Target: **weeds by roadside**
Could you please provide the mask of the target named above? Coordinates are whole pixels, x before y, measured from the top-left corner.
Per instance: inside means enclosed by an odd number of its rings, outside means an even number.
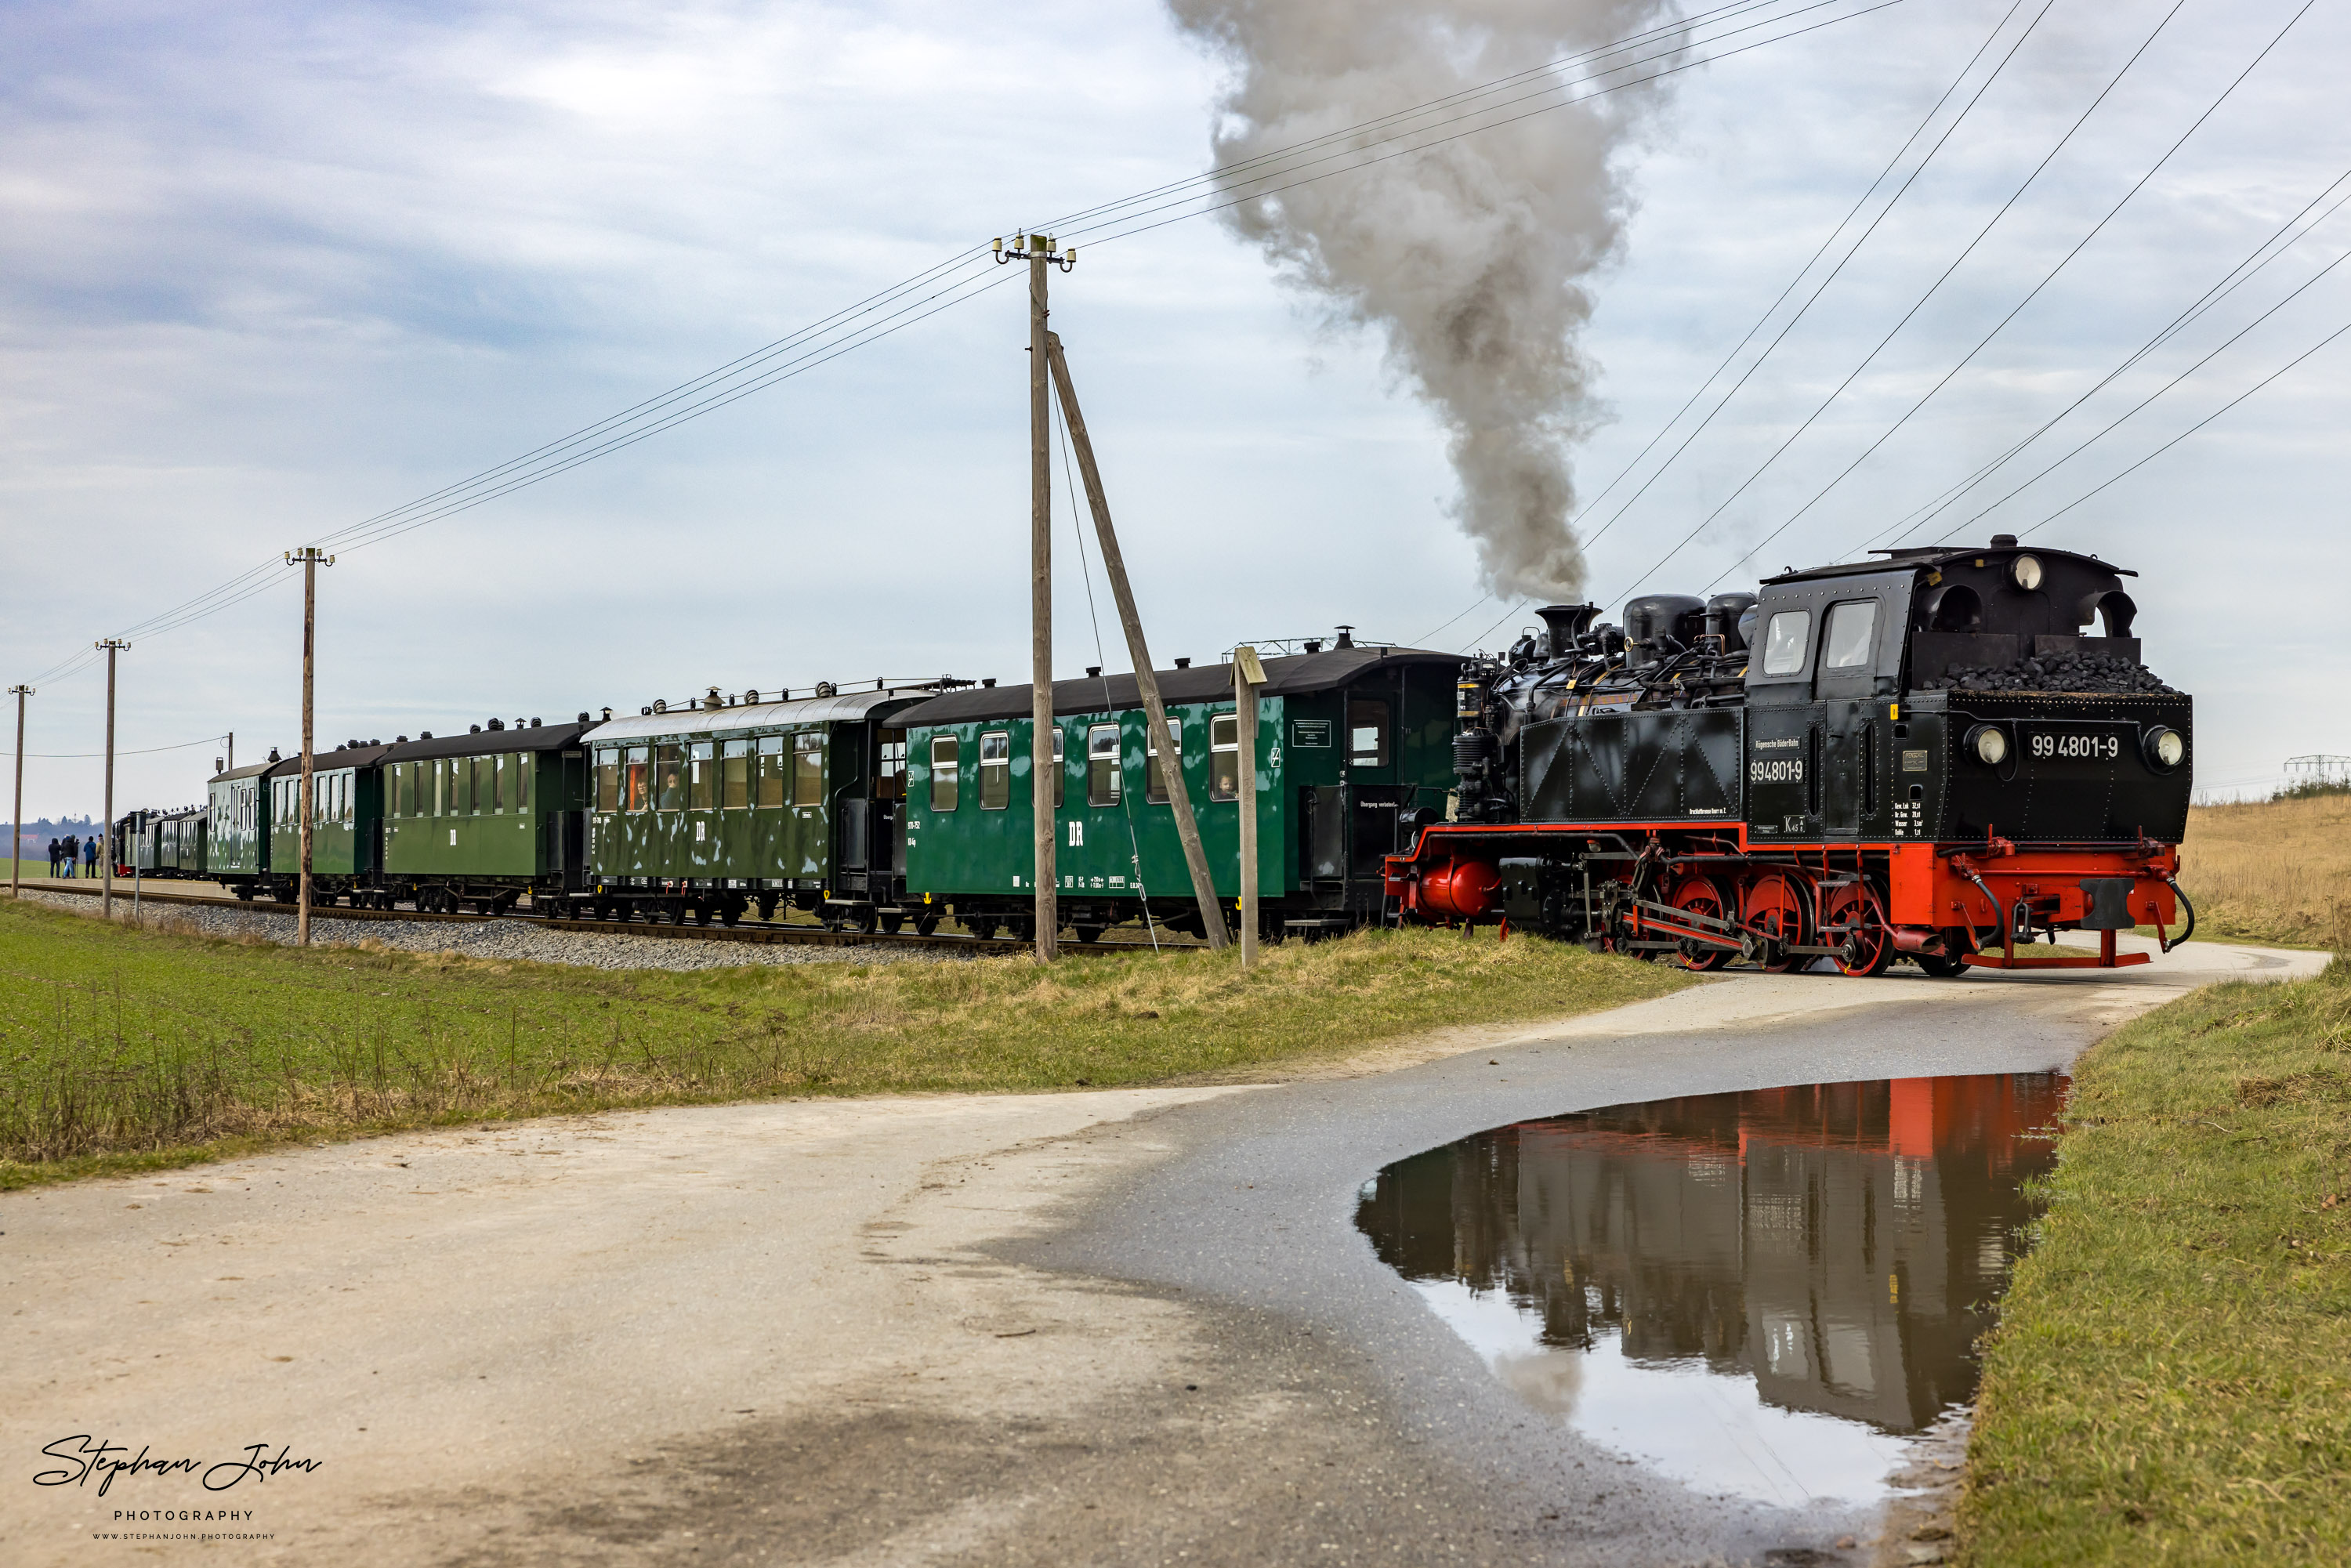
[[[1019,957],[870,966],[828,963],[698,971],[601,971],[347,947],[308,950],[101,925],[75,915],[0,901],[0,1187],[98,1169],[165,1164],[275,1140],[475,1118],[785,1095],[1105,1086],[1250,1071],[1434,1028],[1574,1013],[1665,993],[1690,982],[1674,970],[1540,941],[1417,930],[1272,948],[1254,974],[1207,950],[1068,960],[1047,970]]]

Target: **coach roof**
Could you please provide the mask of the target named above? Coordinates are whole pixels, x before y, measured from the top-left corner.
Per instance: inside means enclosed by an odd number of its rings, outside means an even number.
[[[1392,667],[1459,666],[1459,655],[1431,651],[1360,646],[1263,659],[1267,681],[1259,690],[1262,695],[1298,695],[1345,687],[1368,674]],[[966,690],[935,697],[898,716],[896,724],[908,727],[1029,716],[1032,711],[1030,685]],[[1139,682],[1132,673],[1057,681],[1052,685],[1053,710],[1058,716],[1129,710],[1141,706]],[[1163,700],[1171,704],[1228,701],[1233,694],[1233,666],[1228,664],[1156,672]]]

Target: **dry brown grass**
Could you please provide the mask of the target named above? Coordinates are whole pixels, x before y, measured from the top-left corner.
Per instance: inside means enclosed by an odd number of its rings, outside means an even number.
[[[2341,951],[2351,949],[2351,794],[2192,808],[2183,853],[2182,884],[2197,906],[2200,934]]]

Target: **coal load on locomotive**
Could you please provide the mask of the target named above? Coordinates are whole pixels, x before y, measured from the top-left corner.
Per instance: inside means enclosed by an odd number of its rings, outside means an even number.
[[[2145,670],[2124,571],[2091,556],[2022,548],[2009,535],[1989,545],[1878,551],[1882,559],[1782,574],[1751,595],[1646,595],[1626,604],[1622,626],[1596,624],[1597,606],[1553,606],[1506,656],[1466,664],[1458,686],[1454,820],[1430,826],[1388,864],[1388,894],[1404,917],[1438,923],[1495,922],[1709,970],[1741,957],[1780,971],[1829,960],[1848,974],[1878,974],[1898,957],[1946,977],[1970,964],[1995,967],[2108,966],[2146,960],[2116,950],[2116,933],[2146,924],[2168,946],[2185,904],[2175,882],[2190,789],[2191,702]],[[2098,955],[2028,956],[2021,946],[2069,930],[2098,932]]]

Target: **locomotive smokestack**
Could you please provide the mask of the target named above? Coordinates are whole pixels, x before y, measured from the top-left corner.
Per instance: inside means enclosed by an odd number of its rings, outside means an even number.
[[[1610,260],[1619,247],[1628,198],[1612,160],[1657,101],[1657,89],[1635,88],[1529,116],[1528,95],[1556,83],[1563,104],[1572,76],[1525,78],[1509,92],[1387,120],[1348,144],[1323,144],[1302,158],[1342,158],[1297,170],[1283,159],[1231,174],[1223,187],[1232,197],[1287,187],[1226,209],[1221,221],[1261,249],[1288,282],[1315,298],[1328,320],[1379,328],[1390,358],[1443,423],[1460,492],[1449,509],[1475,545],[1484,584],[1505,599],[1569,600],[1583,589],[1584,559],[1567,522],[1576,497],[1568,448],[1592,423],[1591,367],[1575,342],[1593,308],[1582,280]],[[1235,75],[1219,102],[1213,152],[1222,169],[1414,108],[1653,26],[1670,13],[1658,0],[1564,0],[1548,6],[1494,0],[1168,0],[1176,24],[1233,63]],[[1429,149],[1346,170],[1350,149],[1369,159],[1421,142]],[[1339,177],[1292,183],[1337,169]]]

